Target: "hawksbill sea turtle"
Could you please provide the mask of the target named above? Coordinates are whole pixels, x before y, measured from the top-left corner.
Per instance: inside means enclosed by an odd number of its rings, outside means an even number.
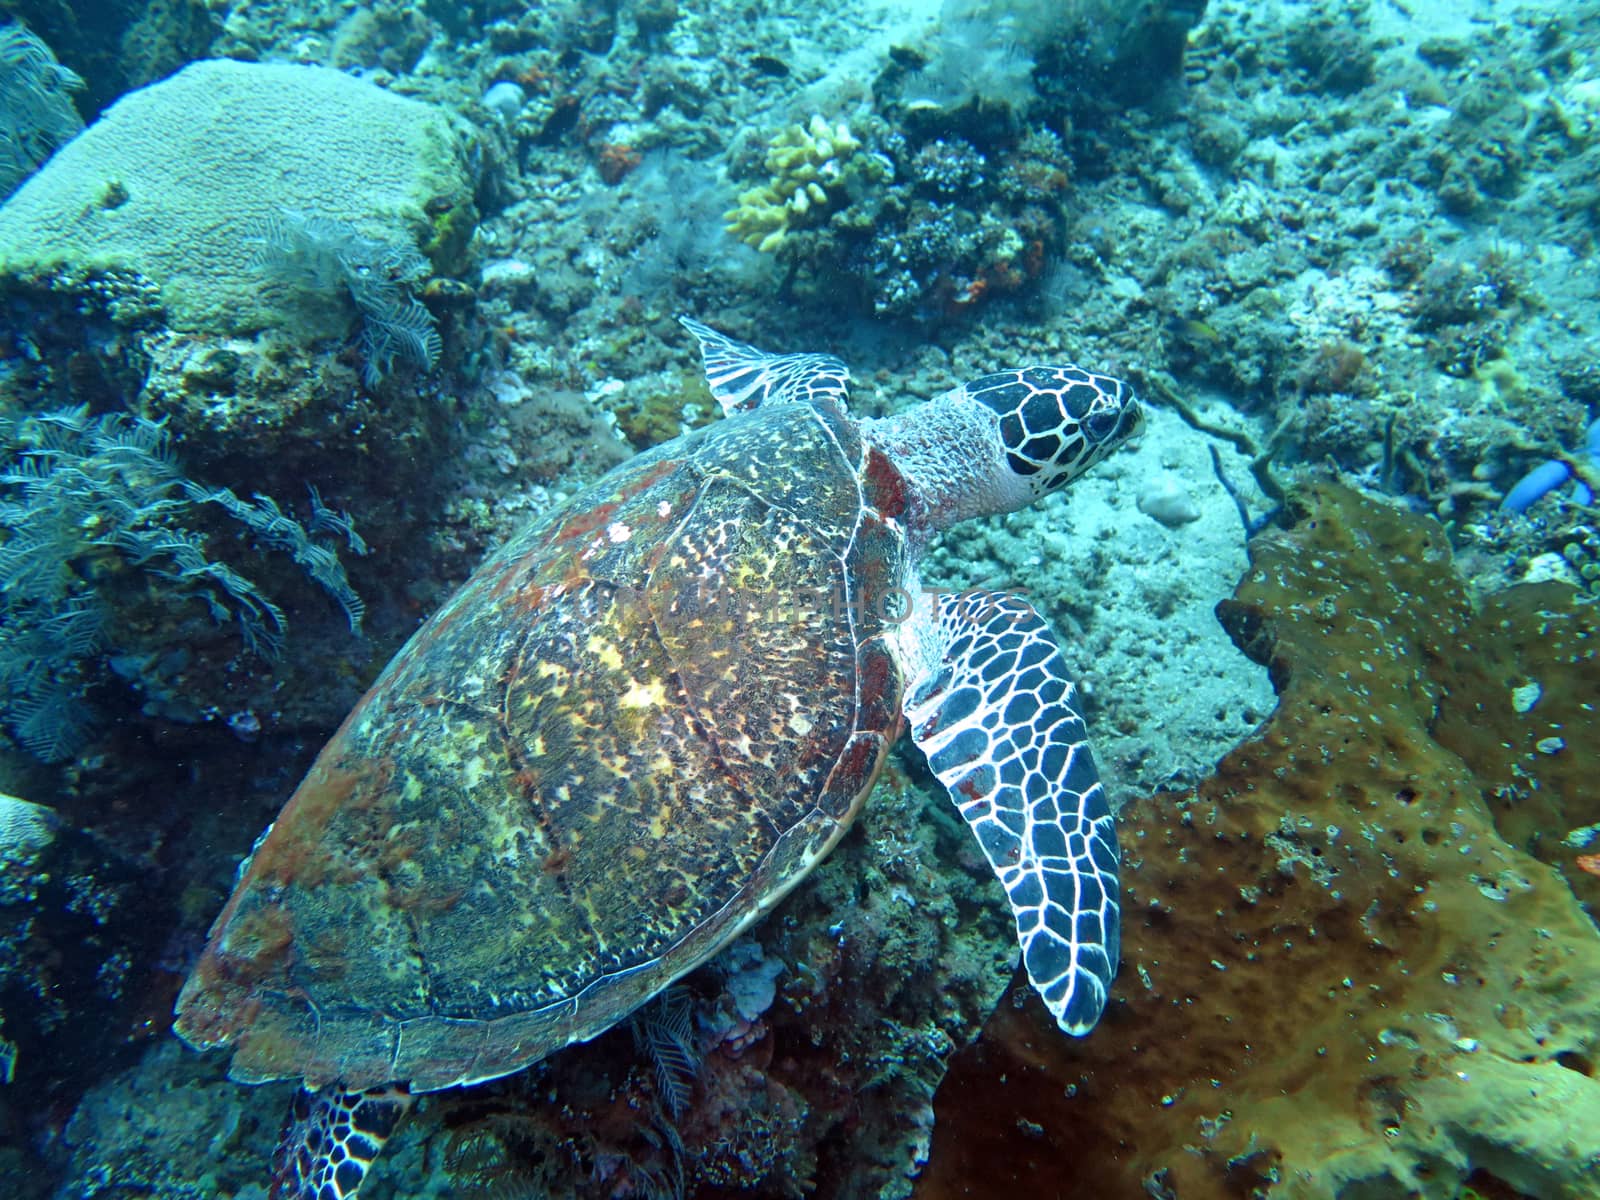
[[[980,844],[1011,903],[1028,978],[1064,1032],[1085,1035],[1101,1016],[1119,956],[1118,847],[1073,685],[1049,627],[1022,596],[996,592],[928,593],[916,568],[932,533],[973,517],[1020,510],[1085,471],[1139,428],[1141,406],[1127,384],[1071,365],[1027,366],[986,375],[890,418],[858,421],[847,412],[848,367],[828,354],[769,355],[686,318],[725,418],[636,456],[514,536],[410,639],[347,718],[249,858],[177,1003],[176,1032],[194,1047],[231,1049],[230,1076],[243,1083],[302,1080],[275,1164],[273,1195],[299,1200],[351,1200],[413,1094],[497,1079],[609,1028],[761,918],[827,854],[851,823],[900,732],[907,728]]]

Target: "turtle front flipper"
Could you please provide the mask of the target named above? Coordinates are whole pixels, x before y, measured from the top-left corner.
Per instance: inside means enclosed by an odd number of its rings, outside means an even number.
[[[724,415],[729,416],[767,404],[830,401],[843,410],[847,408],[849,370],[846,364],[835,356],[821,353],[771,354],[731,338],[687,316],[680,316],[679,322],[696,337],[701,350],[707,382]]]
[[[973,832],[1010,899],[1028,977],[1063,1031],[1080,1037],[1092,1029],[1104,1009],[1119,957],[1120,929],[1117,846],[1114,825],[1087,743],[1087,729],[1058,647],[1046,623],[1023,598],[995,591],[919,598],[902,634],[912,678],[905,711],[911,734]]]
[[[407,1090],[394,1084],[359,1092],[346,1091],[332,1085],[313,1092],[302,1089],[296,1094],[275,1155],[269,1200],[354,1200],[374,1160],[411,1105],[412,1097]]]

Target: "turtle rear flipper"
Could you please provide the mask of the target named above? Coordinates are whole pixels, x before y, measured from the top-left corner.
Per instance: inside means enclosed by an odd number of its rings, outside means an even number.
[[[1117,845],[1113,821],[1087,743],[1087,729],[1058,648],[1046,623],[1023,598],[997,591],[935,596],[931,607],[918,607],[907,623],[913,679],[905,712],[911,733],[977,839],[1010,900],[1029,979],[1065,1033],[1088,1034],[1103,1011],[1119,957],[1120,930]]]
[[[332,1086],[313,1092],[302,1089],[295,1096],[274,1158],[269,1200],[354,1200],[372,1163],[411,1105],[412,1097],[402,1086],[388,1085],[355,1093]]]

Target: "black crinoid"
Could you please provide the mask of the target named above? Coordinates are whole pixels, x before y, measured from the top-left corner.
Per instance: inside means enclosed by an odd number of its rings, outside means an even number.
[[[363,378],[368,387],[376,387],[398,358],[426,371],[434,366],[443,350],[433,314],[412,295],[411,289],[429,274],[428,261],[412,247],[364,235],[346,221],[284,209],[262,232],[254,258],[255,266],[271,277],[300,288],[321,292],[345,289],[363,316],[361,347],[365,364]]]
[[[0,201],[6,197],[59,147],[81,130],[84,125],[68,94],[85,86],[81,77],[58,62],[48,46],[20,24],[0,26]]]
[[[245,649],[265,659],[278,656],[289,624],[282,608],[254,581],[220,554],[236,544],[215,527],[218,509],[247,534],[251,550],[284,552],[341,607],[353,632],[359,632],[364,606],[333,543],[340,539],[357,555],[367,552],[348,515],[325,505],[312,488],[309,528],[291,517],[271,498],[257,493],[248,501],[226,487],[208,487],[186,477],[163,424],[120,412],[91,416],[86,406],[37,413],[0,415],[0,718],[34,755],[47,762],[65,761],[80,749],[95,728],[96,715],[86,696],[107,665],[117,672],[121,656],[171,651],[128,640],[129,614],[152,594],[167,602],[200,601],[218,625],[235,627]]]
[[[657,1096],[673,1118],[680,1116],[688,1104],[702,1061],[693,1026],[694,1003],[692,994],[687,987],[674,986],[663,992],[633,1016],[632,1027],[636,1048],[649,1056],[653,1065]]]

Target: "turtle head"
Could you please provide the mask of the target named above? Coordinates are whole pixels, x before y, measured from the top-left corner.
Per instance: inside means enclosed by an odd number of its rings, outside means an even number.
[[[869,441],[883,452],[904,489],[906,521],[916,530],[941,529],[973,517],[1023,509],[1084,472],[1133,435],[1142,426],[1142,408],[1131,387],[1117,379],[1068,365],[1037,365],[985,375],[923,404],[883,420],[864,422]]]
[[[1119,380],[1069,365],[1028,367],[991,374],[969,382],[962,389],[966,396],[993,411],[998,418],[998,429],[1007,468],[1027,489],[1022,503],[1030,502],[1076,478],[1139,430],[1143,422],[1142,408],[1131,387]]]

